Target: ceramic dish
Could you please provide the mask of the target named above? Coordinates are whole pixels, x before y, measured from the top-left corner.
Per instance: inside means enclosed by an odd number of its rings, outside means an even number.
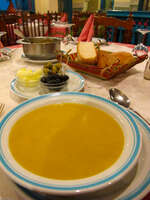
[[[114,187],[114,188],[113,192],[109,193],[107,193],[107,188],[106,191],[107,195],[102,195],[104,196],[99,195],[91,197],[90,198],[87,196],[86,200],[101,200],[99,199],[108,200],[114,200],[112,199],[119,200],[139,200],[144,198],[150,191],[150,167],[149,169],[150,163],[150,156],[149,158],[150,152],[150,147],[149,149],[150,143],[150,127],[138,116],[135,113],[131,112],[142,134],[143,140],[143,145],[141,154],[136,167],[134,168],[133,173],[135,173],[135,175],[132,179],[130,183],[131,184],[127,184],[128,180],[128,177],[127,177],[118,183],[123,186],[124,189],[121,191],[117,191],[114,197],[114,190],[118,189]],[[27,200],[46,200],[43,196],[36,193],[30,191],[24,188],[18,186],[14,184],[13,186],[14,188],[21,197]],[[50,198],[49,196],[49,199],[58,200],[58,198]],[[83,200],[83,198],[76,198],[76,200]],[[63,200],[62,196],[61,199]]]
[[[50,95],[45,95],[30,99],[19,105],[6,115],[1,122],[0,127],[0,150],[0,164],[2,168],[9,177],[17,183],[26,188],[35,191],[46,194],[61,195],[72,195],[85,194],[91,192],[99,191],[111,185],[116,184],[129,173],[133,169],[137,162],[139,157],[142,145],[141,135],[137,126],[134,120],[128,112],[124,109],[115,103],[103,98],[96,96],[84,93],[70,92],[65,92],[63,93],[54,93]],[[101,109],[105,112],[112,116],[119,124],[123,130],[124,138],[124,147],[122,152],[120,156],[114,164],[110,167],[102,172],[90,177],[81,179],[64,181],[60,180],[50,179],[38,176],[25,169],[18,164],[12,156],[9,149],[8,145],[9,131],[15,122],[23,115],[38,107],[40,107],[49,104],[53,104],[62,103],[65,102],[74,102],[82,104],[87,105]]]
[[[74,91],[81,91],[84,87],[84,82],[85,82],[83,77],[79,74],[75,72],[68,70],[67,69],[66,73],[69,77],[69,79],[66,86],[65,87],[61,89],[61,91],[65,91],[69,92]],[[30,98],[44,94],[44,92],[40,89],[36,91],[30,92],[20,91],[16,86],[16,79],[13,79],[11,82],[10,87],[11,91],[16,95],[22,98],[28,99],[29,98]],[[54,92],[53,90],[52,92]]]
[[[26,62],[34,63],[39,64],[43,64],[49,62],[55,63],[59,61],[57,59],[45,60],[35,60],[28,58],[23,54],[22,54],[21,58]]]

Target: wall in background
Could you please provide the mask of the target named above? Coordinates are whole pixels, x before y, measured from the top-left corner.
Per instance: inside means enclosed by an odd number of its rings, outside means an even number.
[[[74,11],[81,11],[83,9],[84,5],[84,0],[72,0],[72,6]]]
[[[138,10],[138,6],[139,0],[114,0],[114,9],[117,10],[126,10],[137,11]]]
[[[7,10],[9,3],[9,1],[4,0],[0,0],[0,10]],[[15,0],[12,0],[13,3],[15,8],[16,8]]]
[[[88,11],[93,12],[100,10],[99,9],[98,5],[99,7],[99,0],[90,0],[88,3]]]
[[[12,0],[14,7],[16,10],[24,10],[33,11],[33,13],[35,9],[34,6],[34,0]],[[5,0],[0,0],[0,11],[6,11],[8,7],[9,3],[9,1]]]
[[[85,11],[96,12],[94,11],[99,10],[100,6],[100,4],[101,0],[72,0],[73,8],[74,11],[80,11],[87,12]]]
[[[34,0],[15,0],[16,5],[16,9],[19,10],[23,10],[30,11],[34,12],[35,10]]]
[[[58,12],[58,0],[35,0],[35,11],[41,13],[42,14],[47,12],[48,11],[53,12],[57,11],[55,12]]]

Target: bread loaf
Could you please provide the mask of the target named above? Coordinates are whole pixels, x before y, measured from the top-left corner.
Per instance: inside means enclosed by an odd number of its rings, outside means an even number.
[[[78,60],[83,63],[92,64],[96,64],[97,62],[97,52],[96,50],[93,42],[79,42],[77,46],[77,48]]]
[[[102,68],[108,67],[116,63],[118,63],[118,64],[123,66],[124,65],[132,63],[134,60],[135,62],[135,59],[131,53],[127,52],[114,52],[110,53],[112,52],[103,51],[99,51],[98,56],[98,65],[101,69]]]
[[[103,50],[99,50],[98,53],[98,64],[97,64],[99,68],[105,68],[105,67],[110,65],[111,60],[109,59],[110,55],[112,52],[107,51]]]

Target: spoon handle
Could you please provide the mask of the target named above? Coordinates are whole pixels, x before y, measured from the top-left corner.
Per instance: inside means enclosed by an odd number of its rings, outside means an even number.
[[[129,109],[139,116],[141,118],[150,126],[150,122],[147,120],[139,113],[132,108],[130,107]]]

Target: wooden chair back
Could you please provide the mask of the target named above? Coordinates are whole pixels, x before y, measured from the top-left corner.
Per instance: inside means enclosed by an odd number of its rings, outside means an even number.
[[[18,29],[23,32],[23,34],[27,37],[46,36],[50,36],[51,29],[50,28],[51,24],[51,20],[55,18],[56,21],[57,19],[58,14],[60,17],[64,13],[48,12],[45,14],[40,14],[25,12],[19,12],[8,14],[7,12],[0,14],[0,31],[5,31],[7,34],[2,37],[2,41],[4,45],[4,46],[15,45],[17,40],[20,38],[14,33],[14,29]]]
[[[48,17],[49,15],[50,20],[54,20],[53,19],[56,21],[57,21],[57,17],[62,15],[62,13],[54,12],[50,12],[49,10],[46,14]]]
[[[82,19],[80,18],[84,19],[87,18],[92,14],[94,14],[96,16],[106,16],[106,13],[102,12],[94,12],[96,13],[92,12],[76,12],[78,11],[74,12],[73,11],[72,18],[74,21],[74,18],[78,18]]]
[[[94,16],[94,37],[104,38],[108,41],[114,42],[131,43],[133,26],[134,26],[134,21],[132,17],[131,16],[126,20],[121,20],[116,18],[110,17],[108,17],[102,14],[98,15],[98,14]],[[72,28],[72,33],[74,37],[78,37],[80,35],[81,31],[87,20],[88,19],[81,19],[76,17],[75,19],[74,17],[73,23],[75,24]]]
[[[74,12],[72,16],[72,23],[75,24],[72,28],[72,34],[74,37],[78,37],[80,34],[82,29],[88,18],[91,14],[94,14],[94,16],[106,16],[106,13],[100,12],[96,13],[84,12]]]
[[[20,17],[14,14],[12,14],[10,15],[5,13],[6,14],[2,14],[0,17],[1,29],[0,27],[1,31],[5,31],[6,33],[7,34],[3,36],[2,41],[5,47],[6,46],[17,44],[16,43],[16,42],[18,38],[14,33],[14,29],[19,27],[19,25],[18,21]]]
[[[50,32],[50,19],[48,15],[32,14],[28,15],[24,15],[21,17],[22,21],[22,25],[20,27],[21,30],[26,37],[30,37],[43,36],[47,35],[48,36]]]
[[[132,30],[134,25],[134,21],[131,16],[126,20],[121,20],[113,17],[101,16],[95,16],[94,21],[95,31],[94,29],[95,37],[104,37],[107,41],[118,42],[127,43],[131,43],[132,37]],[[103,31],[103,36],[102,34]],[[102,28],[104,29],[101,29]]]
[[[85,24],[87,20],[87,19],[73,18],[72,22],[74,25],[72,27],[72,34],[74,37],[78,37],[79,36],[81,32],[83,27]]]

